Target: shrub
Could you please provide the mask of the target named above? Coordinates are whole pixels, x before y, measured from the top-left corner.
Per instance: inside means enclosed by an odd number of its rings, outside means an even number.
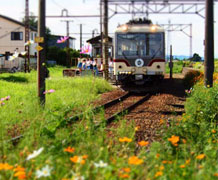
[[[195,70],[192,70],[190,71],[185,75],[184,80],[184,85],[186,89],[189,89],[195,85],[193,84],[195,84],[203,77],[203,73],[199,71]]]

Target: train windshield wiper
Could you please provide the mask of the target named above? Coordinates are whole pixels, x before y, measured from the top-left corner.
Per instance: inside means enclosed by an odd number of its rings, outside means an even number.
[[[122,53],[122,54],[126,60],[129,60],[126,56],[123,50]]]
[[[153,55],[151,59],[153,59],[158,53],[158,51],[159,53],[161,49],[161,45],[158,49]]]

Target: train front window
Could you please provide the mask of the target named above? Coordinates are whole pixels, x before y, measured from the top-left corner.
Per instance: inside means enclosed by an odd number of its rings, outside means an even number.
[[[162,37],[160,33],[153,34],[137,33],[132,33],[130,34],[117,34],[117,55],[120,56],[125,56],[123,57],[132,56],[144,57],[149,56],[159,56],[162,52],[161,53],[162,49]]]
[[[163,47],[162,38],[162,34],[158,33],[154,33],[156,34],[149,34],[149,55],[151,55],[154,59],[154,57],[158,57],[163,56]]]

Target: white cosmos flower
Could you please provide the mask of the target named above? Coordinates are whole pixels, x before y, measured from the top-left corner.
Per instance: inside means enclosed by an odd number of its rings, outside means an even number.
[[[85,180],[84,176],[76,176],[72,179],[75,180]]]
[[[37,150],[33,151],[33,153],[28,156],[26,160],[29,160],[34,158],[38,156],[44,149],[43,147]]]
[[[36,173],[36,178],[46,177],[50,176],[50,175],[52,168],[47,165],[45,167],[40,170],[37,170]]]
[[[108,166],[108,164],[103,162],[104,161],[100,160],[99,163],[94,163],[94,166],[98,168],[103,168]]]

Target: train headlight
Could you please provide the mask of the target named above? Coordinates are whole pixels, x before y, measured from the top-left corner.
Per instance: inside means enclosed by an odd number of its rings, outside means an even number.
[[[124,32],[128,30],[128,26],[126,25],[124,25],[120,28],[122,28],[122,32],[123,30]]]
[[[145,68],[142,69],[143,72],[147,72],[147,69]]]
[[[131,72],[135,73],[133,72],[136,72],[136,68],[132,68],[131,71]]]
[[[151,27],[151,31],[154,32],[157,30],[157,26],[156,25],[152,25]]]

